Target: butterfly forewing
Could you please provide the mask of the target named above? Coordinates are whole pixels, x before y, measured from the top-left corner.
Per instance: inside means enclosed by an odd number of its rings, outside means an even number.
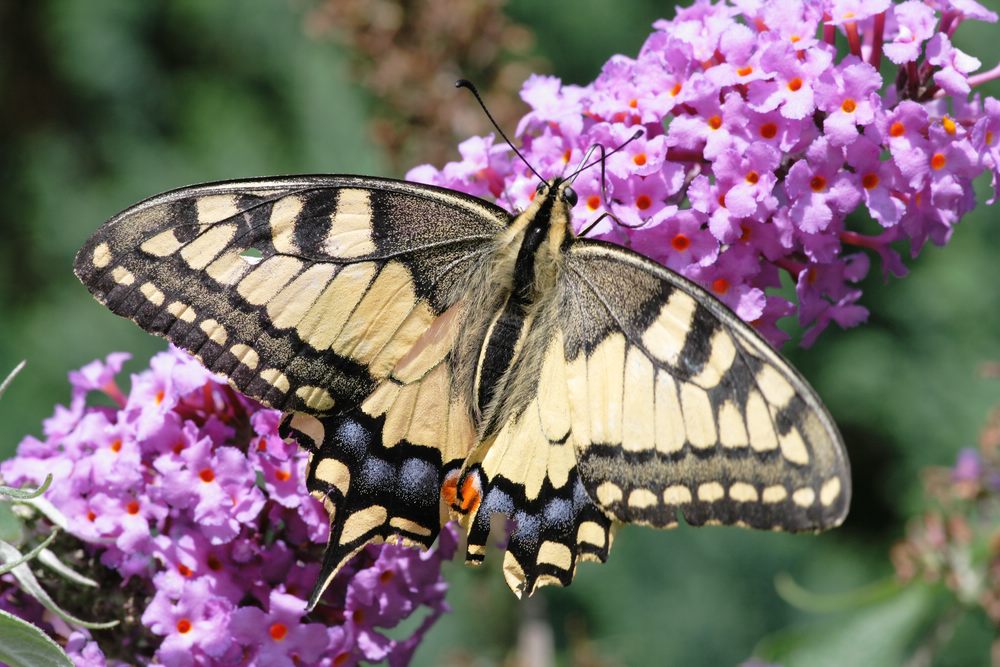
[[[77,255],[75,270],[84,284],[112,310],[198,356],[208,368],[227,377],[238,389],[276,408],[322,414],[356,403],[367,397],[460,290],[465,273],[506,222],[508,214],[481,201],[455,193],[388,180],[356,177],[326,176],[229,182],[182,189],[152,198],[121,213],[100,228]]]
[[[566,253],[562,305],[572,435],[582,479],[593,499],[618,520],[668,527],[676,524],[679,511],[689,523],[738,524],[767,529],[816,530],[839,524],[846,514],[850,493],[849,472],[839,432],[811,388],[790,365],[778,356],[753,330],[702,289],[638,255],[618,247],[594,242],[578,242]]]

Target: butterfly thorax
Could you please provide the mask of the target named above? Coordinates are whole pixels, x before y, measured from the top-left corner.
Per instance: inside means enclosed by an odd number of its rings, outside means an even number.
[[[473,337],[475,355],[471,378],[471,404],[478,419],[481,435],[487,436],[526,405],[537,378],[544,346],[548,341],[547,331],[551,326],[563,251],[572,237],[569,208],[563,196],[564,186],[554,182],[539,192],[530,206],[513,219],[505,234],[501,235],[487,263],[488,279],[481,282],[483,294],[474,299],[481,323]]]

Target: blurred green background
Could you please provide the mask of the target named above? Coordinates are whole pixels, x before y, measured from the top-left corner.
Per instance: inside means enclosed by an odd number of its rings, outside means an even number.
[[[882,595],[865,587],[893,576],[887,552],[921,508],[921,469],[952,463],[959,448],[973,445],[989,409],[1000,402],[1000,381],[981,376],[982,363],[1000,360],[1000,230],[994,209],[981,204],[958,228],[948,248],[927,248],[905,279],[884,284],[877,269],[864,287],[871,322],[848,332],[828,331],[811,350],[785,349],[824,397],[848,441],[856,488],[851,515],[843,528],[819,537],[756,533],[732,529],[621,530],[608,565],[584,565],[569,590],[544,589],[529,605],[518,605],[502,584],[496,557],[481,571],[450,567],[452,613],[439,623],[416,655],[419,665],[519,665],[517,647],[537,627],[553,631],[558,662],[564,665],[734,665],[763,649],[790,665],[899,665],[920,651],[948,613],[948,631],[924,665],[987,665],[994,630],[981,611],[952,610],[950,598],[930,585]],[[133,2],[114,0],[6,0],[0,11],[0,373],[27,358],[28,367],[0,402],[0,453],[7,457],[25,434],[36,434],[55,403],[68,401],[67,371],[119,349],[136,357],[126,370],[137,369],[164,344],[99,306],[71,274],[72,257],[87,235],[114,212],[157,192],[196,182],[283,173],[340,172],[397,176],[421,161],[457,158],[456,142],[469,133],[489,130],[468,96],[449,91],[452,136],[386,153],[373,138],[372,113],[388,117],[396,136],[420,138],[428,123],[391,108],[367,75],[383,56],[360,53],[350,25],[338,29],[323,3],[292,0]],[[557,0],[540,7],[529,0],[513,0],[500,10],[497,3],[476,3],[514,26],[517,48],[495,54],[514,68],[500,71],[461,53],[418,80],[396,82],[412,95],[431,95],[430,88],[485,71],[501,90],[517,90],[518,61],[560,76],[570,83],[588,83],[612,53],[635,54],[656,18],[673,14],[670,3]],[[999,55],[996,26],[966,24],[956,34],[957,45],[992,66]],[[791,604],[776,591],[775,577],[783,572],[817,595]],[[365,12],[366,3],[343,2],[338,12]],[[507,91],[508,119],[524,111]],[[372,1],[369,11],[384,12],[400,3]],[[986,180],[977,183],[980,203],[989,197]],[[982,92],[1000,96],[996,83]]]

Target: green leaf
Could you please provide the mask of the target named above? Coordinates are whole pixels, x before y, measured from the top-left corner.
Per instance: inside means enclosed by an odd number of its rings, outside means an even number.
[[[48,474],[42,484],[36,488],[27,487],[17,488],[0,485],[0,495],[9,497],[15,500],[29,500],[38,498],[48,489],[51,484],[53,478],[51,474]]]
[[[94,580],[84,576],[63,563],[50,549],[42,549],[38,555],[38,561],[64,578],[77,584],[82,586],[95,588],[100,585]]]
[[[875,604],[830,616],[826,620],[806,626],[785,630],[766,638],[754,653],[762,658],[789,667],[840,667],[844,665],[864,665],[868,667],[896,667],[903,664],[918,633],[935,611],[935,594],[929,586],[911,585],[895,595]]]
[[[116,626],[120,621],[100,623],[84,621],[66,612],[57,605],[43,588],[27,565],[22,563],[11,570],[20,588],[35,598],[47,609],[61,618],[68,623],[90,629],[106,629]],[[8,544],[0,543],[0,556],[7,562],[20,559],[21,555],[17,549]]]
[[[24,534],[22,521],[14,512],[9,503],[0,502],[0,541],[3,541],[15,544],[20,544]]]
[[[0,541],[0,556],[2,556],[4,562],[0,568],[0,575],[5,574],[11,571],[16,567],[23,565],[34,558],[53,541],[59,530],[53,530],[47,538],[25,555],[21,555],[17,548],[5,542]]]
[[[0,609],[0,661],[12,667],[72,667],[72,662],[59,646],[40,629]]]

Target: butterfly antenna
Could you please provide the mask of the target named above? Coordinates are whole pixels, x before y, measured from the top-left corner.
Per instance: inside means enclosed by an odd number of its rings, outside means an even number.
[[[632,142],[642,136],[646,131],[642,129],[638,129],[631,137],[613,150],[607,153],[602,145],[598,144],[594,146],[601,149],[601,157],[593,162],[587,163],[580,167],[572,174],[567,179],[573,179],[581,172],[599,163],[602,163],[602,182],[603,180],[603,166],[606,159],[623,149]],[[588,153],[588,157],[593,152],[593,148]]]
[[[606,152],[604,145],[596,144],[590,149],[582,162],[586,163],[595,149],[599,149],[601,153],[600,158],[579,168],[567,179],[571,182],[585,169],[599,163],[601,167],[601,203],[605,209],[604,213],[597,218],[579,233],[579,237],[584,237],[600,222],[605,218],[609,217],[622,227],[633,229],[639,228],[643,225],[631,225],[623,222],[620,218],[610,211],[606,190],[606,161],[609,156],[621,150],[644,133],[640,128],[629,139],[611,152]]]
[[[509,139],[503,131],[488,109],[474,84],[466,79],[458,79],[455,85],[458,88],[466,88],[473,94],[488,118],[500,135],[516,154],[538,178],[541,182],[547,182],[526,159],[517,148]]]

